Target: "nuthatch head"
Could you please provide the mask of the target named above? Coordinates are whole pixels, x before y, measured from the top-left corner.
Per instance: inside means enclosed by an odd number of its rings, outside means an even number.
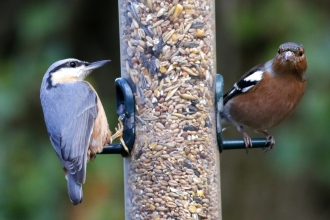
[[[68,191],[71,202],[76,205],[82,201],[83,194],[82,189],[82,185],[85,181],[86,175],[86,162],[95,158],[95,154],[102,151],[103,147],[112,141],[111,134],[103,107],[99,98],[95,90],[88,82],[84,81],[85,77],[95,69],[109,62],[109,60],[104,60],[91,63],[70,58],[58,61],[51,65],[43,77],[40,93],[40,97],[47,129],[52,144],[58,156],[64,167],[68,184]]]
[[[91,63],[71,58],[67,59],[66,59],[58,61],[51,65],[47,71],[44,78],[47,77],[46,83],[50,84],[46,86],[50,87],[49,88],[59,83],[71,82],[80,81],[84,80],[92,71],[93,70],[97,68],[102,66],[107,63],[111,61],[109,60],[104,60]],[[43,82],[44,84],[44,79]]]

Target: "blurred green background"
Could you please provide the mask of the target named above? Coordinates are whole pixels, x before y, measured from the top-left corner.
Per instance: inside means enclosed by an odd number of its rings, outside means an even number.
[[[110,219],[119,220],[124,219],[123,161],[120,155],[98,155],[96,161],[88,164],[87,181],[84,187],[84,202],[76,207],[69,202],[62,167],[51,145],[47,134],[39,99],[39,90],[42,78],[48,67],[57,60],[72,57],[88,61],[111,59],[111,63],[96,71],[87,78],[98,92],[106,110],[111,129],[116,126],[114,79],[120,76],[119,43],[117,1],[82,1],[0,0],[0,220],[15,219],[33,220],[44,219],[82,219],[93,220]],[[279,45],[284,42],[291,41],[304,44],[308,61],[308,86],[304,98],[293,115],[279,126],[270,130],[276,139],[276,147],[266,154],[259,149],[250,150],[247,155],[244,150],[236,151],[226,151],[221,154],[221,176],[223,219],[322,219],[330,219],[330,149],[329,145],[330,113],[330,58],[330,2],[323,0],[308,1],[304,0],[236,1],[216,0],[217,36],[217,71],[223,74],[225,81],[225,89],[228,90],[243,73],[253,66],[273,58]],[[242,137],[233,127],[224,132],[224,138]]]

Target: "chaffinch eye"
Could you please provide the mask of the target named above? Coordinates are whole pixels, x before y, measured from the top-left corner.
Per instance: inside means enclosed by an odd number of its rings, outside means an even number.
[[[278,50],[278,54],[280,54],[281,50],[280,52],[280,47]]]
[[[69,63],[70,67],[74,67],[73,68],[77,66],[77,63],[75,62],[71,62]]]
[[[299,51],[299,56],[302,56],[303,55],[303,51]]]

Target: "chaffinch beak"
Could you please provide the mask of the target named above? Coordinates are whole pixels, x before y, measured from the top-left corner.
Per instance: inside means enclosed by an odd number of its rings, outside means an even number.
[[[292,57],[294,56],[294,53],[290,51],[285,52],[285,55],[284,56],[286,61],[287,61]]]

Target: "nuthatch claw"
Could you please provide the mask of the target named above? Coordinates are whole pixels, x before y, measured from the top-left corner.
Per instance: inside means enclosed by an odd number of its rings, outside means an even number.
[[[115,138],[119,138],[120,141],[123,147],[128,154],[130,153],[129,150],[126,145],[122,137],[123,133],[124,127],[122,123],[122,121],[124,117],[124,115],[122,115],[118,117],[118,122],[119,120],[118,126],[118,128],[119,129],[115,128],[116,132],[115,134],[111,136],[112,140],[117,139]]]
[[[111,143],[111,134],[102,104],[95,90],[88,82],[84,81],[85,77],[95,69],[109,62],[109,60],[104,60],[91,63],[70,58],[58,61],[51,65],[43,77],[40,93],[40,97],[47,129],[52,144],[60,160],[64,166],[68,183],[68,191],[71,202],[75,205],[81,203],[83,195],[82,188],[82,184],[85,183],[86,175],[86,162],[94,159],[96,153],[102,152],[103,147]]]

